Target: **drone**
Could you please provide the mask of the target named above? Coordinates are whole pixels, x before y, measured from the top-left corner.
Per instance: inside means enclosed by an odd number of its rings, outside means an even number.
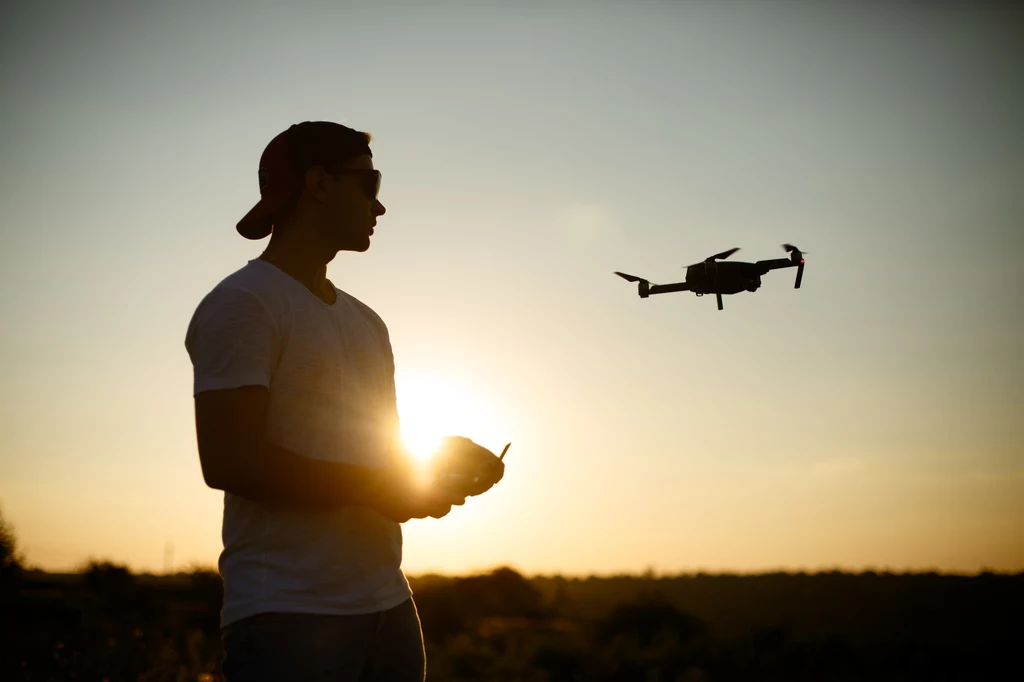
[[[738,247],[713,255],[701,262],[686,266],[686,274],[684,282],[659,285],[642,278],[616,271],[615,274],[630,282],[638,282],[638,293],[641,298],[646,298],[653,294],[687,291],[693,291],[699,298],[705,294],[715,294],[719,310],[723,309],[722,295],[738,293],[744,291],[755,292],[761,285],[761,276],[772,270],[793,267],[797,268],[794,288],[800,289],[805,262],[802,252],[791,244],[783,244],[782,248],[790,254],[790,258],[769,259],[752,263],[735,261],[721,262],[739,250]]]

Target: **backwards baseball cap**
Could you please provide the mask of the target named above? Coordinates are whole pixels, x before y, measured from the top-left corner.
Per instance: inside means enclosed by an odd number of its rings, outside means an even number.
[[[311,166],[335,167],[360,155],[372,155],[369,147],[370,135],[333,122],[318,121],[295,124],[273,138],[266,147],[259,162],[258,177],[261,199],[236,225],[237,231],[246,238],[255,240],[264,238],[272,232],[274,218],[303,187],[306,172]]]

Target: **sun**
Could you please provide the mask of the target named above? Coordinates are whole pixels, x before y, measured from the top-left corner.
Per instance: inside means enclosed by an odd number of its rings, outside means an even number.
[[[506,436],[494,409],[488,405],[486,398],[452,382],[439,377],[420,374],[396,377],[397,401],[403,442],[413,456],[422,463],[427,462],[445,436],[464,436],[487,448]]]

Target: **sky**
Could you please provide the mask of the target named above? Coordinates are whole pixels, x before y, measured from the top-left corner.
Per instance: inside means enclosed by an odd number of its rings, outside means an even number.
[[[238,236],[233,225],[258,200],[257,163],[267,141],[298,120],[333,120],[369,132],[386,208],[367,253],[339,253],[327,276],[383,316],[394,346],[400,415],[411,441],[455,432],[496,450],[511,441],[504,481],[443,519],[405,524],[405,571],[459,574],[507,565],[529,574],[791,570],[1024,571],[1024,307],[1021,294],[1024,236],[1024,14],[1009,3],[606,2],[211,3],[5,3],[0,11],[0,506],[29,565],[62,572],[97,558],[152,572],[216,564],[223,495],[203,485],[196,448],[185,328],[204,293],[265,248]],[[686,265],[736,246],[735,261],[785,257],[785,241],[807,251],[802,288],[794,291],[792,269],[767,274],[761,290],[713,300],[679,292],[641,300],[617,269],[663,283],[682,281]]]

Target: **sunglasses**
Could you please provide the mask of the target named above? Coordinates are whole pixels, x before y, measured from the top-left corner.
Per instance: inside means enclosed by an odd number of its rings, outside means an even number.
[[[374,199],[378,198],[381,181],[381,172],[377,170],[365,169],[337,169],[329,172],[336,175],[356,175],[360,182],[362,189],[369,198]]]

